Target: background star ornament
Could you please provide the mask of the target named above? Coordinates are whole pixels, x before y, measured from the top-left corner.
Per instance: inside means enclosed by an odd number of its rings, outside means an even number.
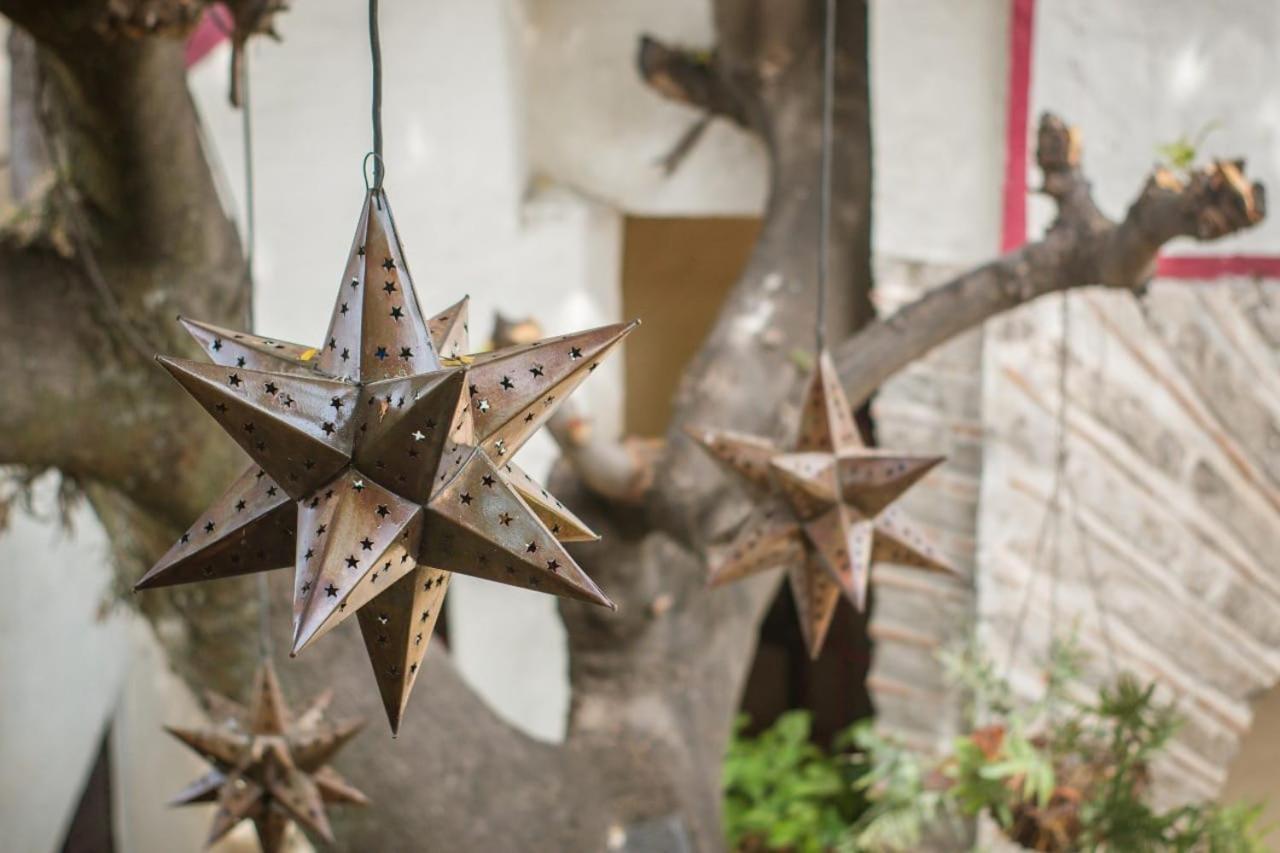
[[[206,844],[213,844],[243,820],[253,820],[263,853],[274,853],[283,849],[290,821],[329,842],[334,840],[325,809],[330,804],[368,805],[368,799],[327,764],[334,754],[364,727],[364,719],[331,724],[323,718],[332,694],[326,692],[311,702],[305,712],[294,718],[286,704],[271,663],[264,661],[256,676],[249,707],[212,693],[207,698],[213,726],[200,729],[165,727],[168,732],[211,764],[214,769],[188,786],[171,801],[172,805],[214,803],[218,806]]]
[[[179,318],[213,363],[158,357],[160,362],[250,456],[254,462],[136,585],[147,588],[262,571],[295,564],[292,653],[296,654],[356,613],[393,732],[397,730],[453,571],[612,607],[612,603],[568,554],[561,543],[599,538],[511,459],[559,405],[639,323],[617,324],[473,356],[464,354],[468,346],[466,298],[429,320],[422,315],[385,194],[377,189],[367,195],[324,342],[315,349]]]
[[[723,465],[744,479],[762,499],[734,542],[711,553],[709,584],[717,586],[773,568],[786,567],[809,654],[818,657],[842,590],[860,612],[865,609],[870,567],[874,561],[885,561],[933,571],[955,572],[938,551],[889,505],[944,458],[912,455],[864,447],[829,355],[824,349],[819,355],[804,398],[798,435],[791,450],[782,450],[772,440],[733,432],[691,427],[687,432]]]

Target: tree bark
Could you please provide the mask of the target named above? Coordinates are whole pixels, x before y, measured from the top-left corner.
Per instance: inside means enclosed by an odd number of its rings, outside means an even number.
[[[822,4],[816,0],[716,0],[717,47],[709,57],[644,41],[639,72],[662,93],[757,134],[770,158],[770,189],[760,241],[713,329],[684,377],[665,447],[649,470],[628,478],[624,459],[609,449],[609,476],[590,471],[596,452],[567,452],[555,490],[606,538],[575,555],[620,607],[616,615],[562,600],[570,647],[571,719],[564,745],[540,744],[500,720],[464,683],[438,644],[426,658],[413,713],[394,743],[373,727],[339,764],[375,805],[333,814],[341,850],[598,850],[635,820],[676,814],[699,851],[721,848],[719,768],[762,615],[778,583],[768,576],[712,593],[704,587],[706,545],[740,525],[746,505],[681,431],[692,423],[779,434],[789,425],[801,378],[790,342],[807,349],[814,329],[820,137]],[[54,5],[40,0],[0,0],[0,9],[39,43],[15,96],[28,102],[41,143],[14,148],[33,170],[57,166],[58,179],[46,197],[24,198],[41,227],[0,244],[0,353],[8,405],[0,408],[0,461],[35,468],[54,467],[83,486],[111,537],[122,588],[129,586],[239,469],[239,453],[148,359],[152,352],[190,352],[172,318],[177,312],[233,326],[243,324],[248,291],[239,242],[217,196],[204,154],[182,64],[183,0],[81,0]],[[965,275],[886,320],[874,321],[870,300],[870,144],[865,3],[842,2],[839,31],[828,338],[836,342],[859,330],[836,350],[852,398],[860,399],[924,351],[981,320],[1048,292],[1093,283],[1136,288],[1162,243],[1175,236],[1217,237],[1262,217],[1261,189],[1244,182],[1237,164],[1220,164],[1187,180],[1155,175],[1123,223],[1110,223],[1093,206],[1078,166],[1079,142],[1062,126],[1042,138],[1041,163],[1063,216],[1047,239]],[[243,579],[154,591],[138,600],[179,673],[194,686],[236,695],[256,661],[256,596]],[[290,693],[334,684],[342,711],[382,718],[354,626],[338,628],[324,655],[305,655],[280,669]],[[272,601],[288,600],[288,572],[271,574]],[[287,647],[287,619],[275,618],[276,648]]]

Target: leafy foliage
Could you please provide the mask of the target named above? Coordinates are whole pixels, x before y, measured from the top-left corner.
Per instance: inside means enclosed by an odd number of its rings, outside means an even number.
[[[828,754],[810,742],[811,722],[807,711],[792,711],[780,717],[776,723],[756,738],[735,737],[726,756],[723,773],[725,795],[724,814],[726,832],[730,846],[740,850],[784,850],[799,853],[819,853],[835,848],[865,806],[855,785],[857,769],[844,753]],[[739,716],[736,728],[740,733],[748,719]]]
[[[955,681],[968,687],[994,722],[956,739],[950,754],[931,769],[918,755],[887,739],[865,733],[858,737],[869,767],[863,781],[870,803],[844,847],[848,850],[913,850],[941,814],[988,815],[1012,840],[1029,849],[1050,851],[1099,850],[1247,853],[1264,850],[1256,828],[1258,809],[1198,803],[1159,813],[1146,800],[1150,765],[1176,731],[1178,722],[1171,707],[1156,700],[1154,685],[1143,685],[1131,676],[1121,676],[1088,701],[1069,697],[1067,688],[1079,673],[1080,657],[1070,644],[1056,648],[1046,674],[1046,692],[1040,701],[1015,711],[1011,689],[986,661],[965,652],[946,660]],[[945,778],[930,785],[931,775]]]
[[[953,801],[947,794],[939,776],[928,769],[915,753],[876,732],[872,726],[863,724],[852,729],[852,740],[861,751],[859,762],[861,770],[856,785],[866,798],[866,808],[841,841],[837,849],[843,853],[865,850],[916,850],[919,846],[927,829],[954,822],[957,816]]]
[[[1201,147],[1208,136],[1214,131],[1222,127],[1222,122],[1214,120],[1209,122],[1202,127],[1192,136],[1182,135],[1170,142],[1157,146],[1157,153],[1161,161],[1169,167],[1183,171],[1189,171],[1193,166]]]
[[[1171,707],[1157,700],[1155,687],[1123,675],[1088,699],[1074,698],[1069,689],[1078,684],[1084,660],[1071,643],[1055,647],[1045,671],[1045,694],[1036,702],[1017,707],[1011,687],[973,647],[943,656],[950,680],[965,689],[990,723],[956,739],[947,756],[931,761],[862,723],[840,735],[829,753],[811,743],[809,713],[793,710],[756,738],[741,737],[742,717],[724,765],[725,825],[730,847],[744,853],[767,851],[806,853],[918,850],[927,840],[964,837],[965,819],[985,814],[1011,839],[1026,848],[1047,851],[1099,851],[1206,853],[1252,853],[1264,850],[1256,828],[1258,808],[1198,803],[1160,812],[1148,804],[1149,768],[1177,730],[1178,720]]]

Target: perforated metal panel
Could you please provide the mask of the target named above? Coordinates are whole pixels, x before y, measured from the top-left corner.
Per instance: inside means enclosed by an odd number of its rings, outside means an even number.
[[[596,535],[543,487],[510,462],[514,454],[636,324],[617,324],[480,355],[468,355],[467,300],[462,299],[429,320],[424,319],[384,192],[374,191],[365,199],[325,340],[316,348],[239,333],[191,320],[181,321],[214,363],[163,358],[159,361],[256,462],[139,583],[139,588],[226,577],[295,563],[293,652],[300,653],[356,612],[392,728],[397,729],[452,571],[604,605],[613,605],[571,558],[560,542],[594,540]],[[292,791],[302,804],[310,795],[302,781]]]
[[[749,484],[761,497],[760,507],[733,543],[711,553],[710,583],[719,585],[777,567],[786,567],[804,636],[810,656],[817,657],[829,628],[841,591],[859,611],[865,609],[872,561],[888,561],[933,571],[953,571],[934,547],[888,506],[942,460],[938,457],[925,457],[864,448],[829,354],[821,352],[809,381],[792,450],[783,450],[767,439],[700,427],[687,431],[710,455]]]
[[[291,714],[271,664],[266,661],[256,675],[248,707],[211,693],[210,709],[216,725],[205,729],[168,728],[172,735],[211,764],[214,769],[184,789],[170,803],[174,805],[217,803],[207,843],[213,844],[243,820],[253,820],[263,853],[277,853],[282,850],[289,821],[296,822],[306,830],[331,843],[333,839],[325,804],[367,804],[367,798],[326,763],[365,725],[362,720],[328,722],[323,716],[325,697],[296,718]]]

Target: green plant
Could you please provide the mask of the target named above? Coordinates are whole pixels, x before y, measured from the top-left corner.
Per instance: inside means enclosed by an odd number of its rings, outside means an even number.
[[[943,757],[929,760],[864,722],[839,735],[830,754],[811,743],[809,713],[792,711],[756,738],[743,737],[741,717],[724,766],[726,832],[731,848],[748,853],[771,850],[804,853],[918,850],[927,838],[963,837],[963,819],[985,813],[1011,839],[1027,849],[1050,851],[1124,851],[1128,853],[1252,853],[1264,850],[1258,834],[1258,808],[1197,803],[1160,812],[1148,803],[1150,768],[1177,730],[1178,720],[1172,708],[1157,699],[1155,687],[1124,674],[1086,700],[1073,693],[1085,662],[1073,642],[1054,646],[1044,672],[1045,694],[1033,703],[1017,704],[1009,683],[974,645],[942,656],[950,679],[972,698],[972,710],[990,722],[957,738]]]
[[[864,850],[913,850],[918,848],[926,831],[954,817],[955,810],[938,775],[927,768],[916,753],[894,740],[877,733],[868,722],[851,729],[851,740],[860,751],[858,762],[860,769],[855,785],[866,799],[866,807],[839,844],[840,853],[853,853]]]
[[[748,719],[739,716],[723,768],[725,830],[730,848],[745,851],[793,851],[797,853],[820,853],[837,848],[865,805],[855,784],[858,767],[840,750],[830,754],[810,742],[811,720],[807,711],[791,711],[781,716],[772,727],[753,738],[740,735]]]
[[[1256,824],[1257,808],[1196,804],[1159,812],[1147,802],[1150,766],[1176,731],[1178,721],[1171,707],[1156,700],[1155,687],[1124,675],[1100,690],[1095,700],[1074,699],[1067,690],[1080,671],[1081,656],[1071,643],[1053,650],[1046,672],[1044,698],[1030,705],[1015,709],[1010,688],[989,663],[970,650],[946,656],[953,682],[965,685],[992,722],[956,739],[948,756],[931,763],[893,741],[864,730],[856,741],[864,751],[866,766],[859,784],[870,802],[843,846],[847,850],[913,850],[930,826],[949,815],[988,815],[1008,837],[1028,849],[1051,851],[1179,851],[1203,853],[1250,853],[1263,850]]]
[[[1221,121],[1213,120],[1201,127],[1193,136],[1189,137],[1185,134],[1170,142],[1158,145],[1156,150],[1161,161],[1167,166],[1185,172],[1191,170],[1200,148],[1209,135],[1223,126]]]

